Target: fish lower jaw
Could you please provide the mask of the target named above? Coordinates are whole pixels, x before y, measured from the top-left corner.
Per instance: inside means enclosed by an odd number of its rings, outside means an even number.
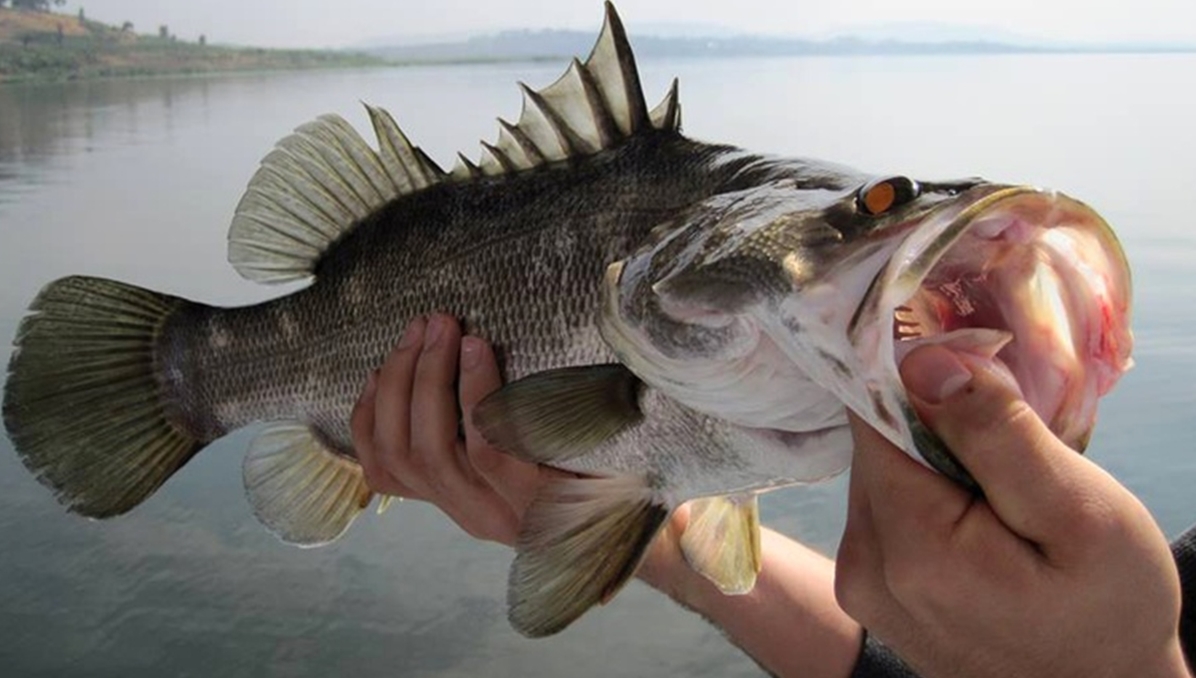
[[[1118,307],[1118,299],[1128,299],[1128,291],[1116,289],[1120,250],[1112,254],[1099,246],[1087,225],[1033,220],[1013,209],[978,218],[925,276],[914,294],[892,312],[893,355],[896,366],[916,347],[935,343],[981,360],[1021,395],[1063,441],[1082,448],[1095,421],[1096,402],[1128,367],[1129,339],[1127,309]]]

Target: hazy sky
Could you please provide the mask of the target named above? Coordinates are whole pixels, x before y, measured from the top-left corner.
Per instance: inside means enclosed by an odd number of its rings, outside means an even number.
[[[90,17],[114,23],[132,20],[139,32],[153,32],[163,23],[182,38],[192,40],[203,32],[211,41],[270,46],[347,46],[386,36],[455,35],[522,27],[554,27],[598,30],[602,11],[601,0],[96,0],[92,2],[71,0],[65,8],[72,12],[82,6]],[[622,0],[616,3],[634,38],[635,26],[683,22],[718,25],[746,32],[797,34],[822,34],[851,26],[895,22],[939,22],[989,26],[1030,36],[1072,40],[1183,40],[1196,43],[1196,0],[856,0]]]

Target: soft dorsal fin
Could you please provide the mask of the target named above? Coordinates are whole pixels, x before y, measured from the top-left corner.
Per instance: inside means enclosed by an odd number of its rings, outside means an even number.
[[[615,147],[635,135],[652,129],[674,131],[681,129],[676,80],[660,105],[649,111],[646,105],[633,53],[622,24],[613,5],[607,1],[605,24],[596,44],[584,63],[575,59],[557,81],[538,91],[521,84],[525,96],[519,122],[513,124],[501,119],[498,140],[493,144],[483,143],[483,151],[476,165],[461,157],[451,173],[454,180],[470,180],[479,174],[494,175],[533,168],[554,162],[592,154]]]
[[[341,116],[325,115],[296,129],[294,133],[281,140],[262,162],[237,207],[229,234],[229,261],[243,277],[268,284],[306,278],[329,245],[353,225],[399,195],[413,193],[438,182],[447,175],[418,148],[413,146],[386,111],[367,106],[380,149],[375,152]]]
[[[376,151],[341,117],[329,114],[303,125],[278,143],[253,176],[236,210],[229,234],[229,261],[243,277],[268,284],[307,278],[330,245],[365,218],[395,198],[423,190],[450,177],[420,149],[412,144],[386,111],[366,105],[379,147]],[[647,110],[630,44],[614,7],[607,2],[604,29],[585,63],[574,59],[564,76],[537,92],[524,85],[523,109],[517,124],[500,120],[500,133],[494,145],[483,142],[483,152],[477,165],[460,155],[451,175],[452,181],[465,182],[484,177],[518,172],[612,149],[636,135],[651,130],[678,131],[681,126],[676,80],[658,107]]]

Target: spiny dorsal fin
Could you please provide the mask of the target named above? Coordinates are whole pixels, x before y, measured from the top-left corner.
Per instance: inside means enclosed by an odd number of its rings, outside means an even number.
[[[619,145],[627,139],[650,129],[676,131],[681,127],[676,82],[659,107],[649,112],[645,102],[633,53],[622,24],[612,4],[607,1],[605,25],[597,42],[584,63],[574,59],[563,76],[538,92],[521,84],[524,94],[523,108],[518,122],[513,124],[500,120],[500,132],[497,144],[483,144],[484,151],[478,164],[484,174],[491,175],[529,169],[553,162],[593,154]],[[459,163],[451,174],[456,181],[476,178],[469,165]]]
[[[563,77],[537,92],[522,84],[525,99],[518,123],[501,122],[497,143],[483,145],[483,152],[477,165],[461,157],[449,176],[409,141],[387,111],[366,105],[379,147],[373,150],[350,125],[337,115],[326,115],[304,125],[278,143],[251,180],[237,208],[229,233],[229,260],[242,276],[262,283],[286,282],[308,277],[331,243],[394,198],[420,191],[451,176],[455,182],[512,173],[614,148],[635,135],[651,130],[679,131],[680,119],[676,80],[662,103],[648,112],[631,47],[614,6],[607,2],[604,29],[585,63],[574,59]]]
[[[283,282],[307,277],[326,248],[353,225],[399,195],[414,193],[442,180],[447,175],[418,148],[412,145],[387,112],[367,105],[380,150],[375,152],[343,118],[328,114],[297,128],[294,133],[281,140],[273,151],[266,156],[237,207],[229,234],[229,260],[243,277],[260,282]]]

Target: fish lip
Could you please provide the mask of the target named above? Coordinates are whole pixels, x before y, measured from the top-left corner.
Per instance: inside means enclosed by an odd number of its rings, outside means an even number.
[[[1132,363],[1129,357],[1133,339],[1129,329],[1129,311],[1132,288],[1128,261],[1110,226],[1093,208],[1062,193],[1035,187],[984,184],[968,191],[902,231],[902,239],[870,285],[848,332],[855,347],[870,346],[880,354],[858,356],[864,364],[879,366],[869,382],[893,392],[906,426],[899,426],[894,441],[909,451],[916,451],[926,463],[966,487],[978,491],[978,485],[937,436],[920,422],[900,379],[896,342],[891,329],[878,332],[879,345],[860,336],[891,325],[894,311],[919,292],[923,283],[944,257],[969,233],[997,238],[1004,233],[1000,218],[1027,215],[1029,225],[1048,231],[1062,225],[1089,236],[1105,258],[1102,269],[1108,272],[1109,307],[1115,309],[1113,320],[1100,326],[1102,332],[1116,334],[1110,341],[1115,345],[1108,354],[1109,373],[1097,386],[1098,396],[1103,395]],[[1081,432],[1071,431],[1067,434],[1082,446],[1091,430],[1091,423]],[[997,220],[985,225],[988,216]],[[1065,309],[1072,321],[1072,308]]]

